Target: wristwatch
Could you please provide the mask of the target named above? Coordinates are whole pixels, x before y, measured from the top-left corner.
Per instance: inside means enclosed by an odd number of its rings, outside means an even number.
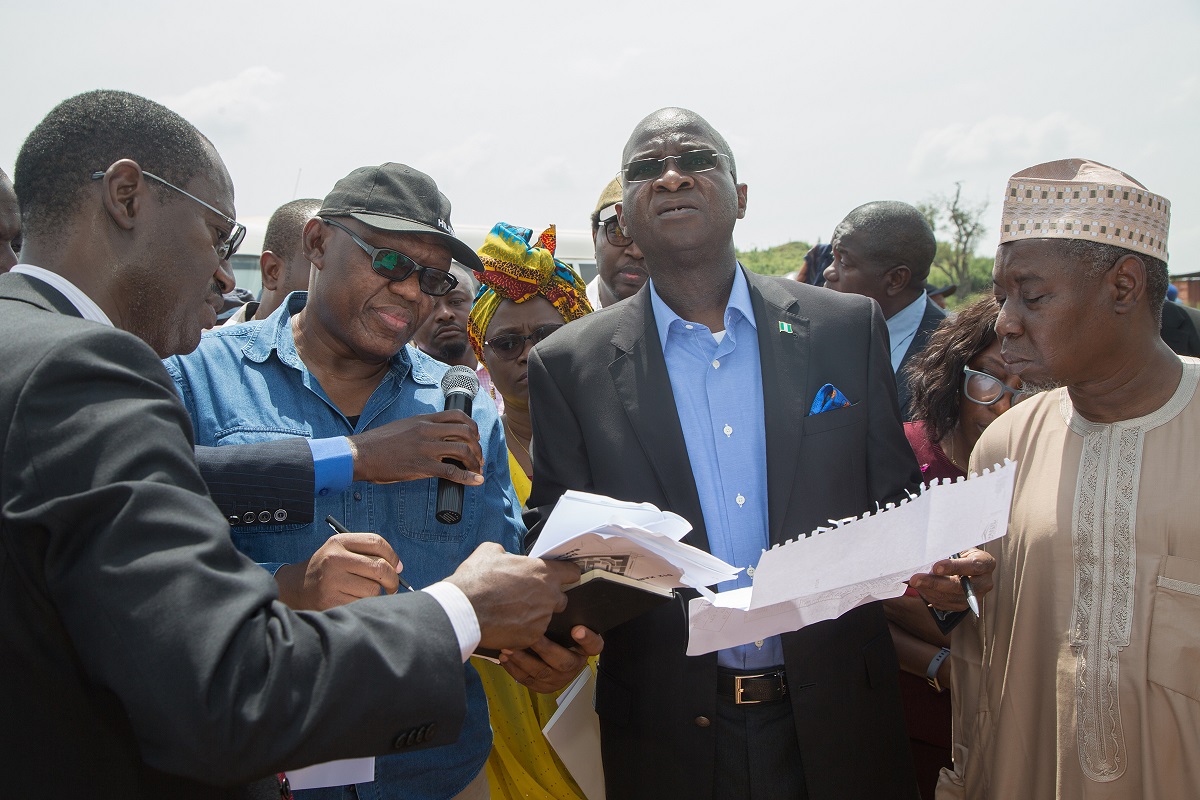
[[[941,664],[950,654],[950,649],[943,646],[932,659],[926,671],[926,679],[929,685],[936,691],[940,693],[945,688],[940,685],[937,677]]]

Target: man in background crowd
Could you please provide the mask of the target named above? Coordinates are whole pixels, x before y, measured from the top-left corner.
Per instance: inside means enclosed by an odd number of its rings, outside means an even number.
[[[924,284],[936,252],[936,239],[928,221],[916,208],[898,201],[876,201],[852,210],[835,230],[831,241],[833,260],[824,273],[827,287],[839,292],[860,294],[876,301],[883,312],[890,338],[890,362],[895,375],[902,418],[907,421],[910,392],[902,372],[904,363],[923,348],[929,335],[945,317],[945,312],[927,297]]]
[[[0,169],[0,273],[6,272],[18,262],[18,257],[21,247],[21,224],[17,199],[11,179]]]
[[[595,310],[612,305],[637,293],[645,284],[648,278],[644,257],[636,244],[622,229],[617,219],[616,206],[622,201],[620,178],[616,177],[604,188],[591,218],[591,228],[597,266],[597,276],[587,284],[587,298]]]
[[[426,321],[413,336],[413,342],[422,352],[445,364],[465,366],[475,371],[480,381],[480,391],[493,398],[500,414],[504,413],[503,399],[496,390],[486,367],[480,363],[469,343],[467,324],[479,283],[474,271],[455,261],[451,265],[451,272],[458,281],[457,285],[443,296],[433,298],[433,309]]]
[[[259,262],[262,287],[259,300],[247,302],[223,324],[234,325],[251,319],[265,320],[292,291],[305,291],[309,285],[310,265],[304,252],[302,238],[304,226],[320,206],[320,199],[303,198],[288,202],[275,211],[268,222]]]

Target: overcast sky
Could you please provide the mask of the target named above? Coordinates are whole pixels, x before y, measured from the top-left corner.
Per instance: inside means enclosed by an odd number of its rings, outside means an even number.
[[[584,229],[601,189],[617,170],[624,141],[639,118],[664,105],[681,105],[701,113],[728,138],[749,191],[749,211],[735,233],[739,248],[766,247],[797,239],[827,241],[834,226],[852,207],[876,199],[925,200],[962,182],[967,200],[990,203],[983,252],[993,252],[1005,179],[1022,168],[1058,158],[1085,157],[1117,167],[1172,201],[1171,272],[1200,272],[1200,4],[1193,0],[1078,3],[848,0],[823,4],[740,2],[650,3],[344,2],[21,2],[5,0],[3,22],[9,95],[0,127],[0,164],[9,174],[24,136],[58,101],[84,90],[110,87],[143,94],[180,112],[213,140],[234,177],[239,217],[263,217],[295,196],[323,196],[336,180],[358,166],[398,160],[431,174],[452,201],[456,225],[490,225],[499,219],[532,228]]]

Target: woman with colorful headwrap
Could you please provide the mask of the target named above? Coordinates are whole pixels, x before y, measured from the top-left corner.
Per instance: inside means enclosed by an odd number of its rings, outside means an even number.
[[[530,453],[531,426],[528,402],[527,364],[530,348],[563,325],[591,311],[583,281],[568,265],[554,259],[555,237],[553,225],[531,246],[532,231],[498,222],[478,252],[485,270],[476,274],[481,284],[468,320],[468,338],[478,358],[484,364],[504,402],[503,422],[509,450],[509,465],[514,487],[523,506],[528,500],[533,471]],[[486,766],[493,799],[584,800],[583,794],[541,732],[557,708],[556,694],[541,694],[517,683],[501,666],[484,662],[476,664],[488,698],[494,745]]]
[[[553,257],[555,246],[554,225],[543,232],[535,245],[530,246],[531,230],[498,223],[488,235],[478,252],[485,270],[476,274],[481,284],[468,320],[468,337],[477,357],[486,367],[506,406],[502,418],[509,447],[512,478],[519,498],[524,505],[529,495],[533,470],[530,454],[531,423],[529,415],[527,374],[528,354],[533,345],[567,323],[591,312],[584,283],[571,267]]]

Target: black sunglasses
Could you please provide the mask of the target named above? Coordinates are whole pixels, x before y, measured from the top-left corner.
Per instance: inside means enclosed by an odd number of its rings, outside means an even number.
[[[421,265],[403,253],[392,249],[372,247],[344,225],[332,219],[320,218],[322,222],[342,230],[365,252],[371,257],[371,266],[374,272],[390,281],[399,282],[404,281],[415,272],[418,274],[418,283],[421,291],[429,296],[439,297],[446,294],[458,285],[458,279],[448,271]]]
[[[726,154],[710,149],[699,149],[657,159],[651,158],[634,160],[623,166],[622,174],[626,183],[644,182],[658,178],[664,173],[667,161],[674,160],[678,172],[690,174],[712,170],[720,166],[720,158],[727,158]]]
[[[489,346],[496,355],[505,360],[515,360],[526,350],[525,343],[536,344],[549,336],[564,325],[562,324],[548,324],[539,327],[527,335],[515,334],[502,334],[485,341],[485,345]]]

